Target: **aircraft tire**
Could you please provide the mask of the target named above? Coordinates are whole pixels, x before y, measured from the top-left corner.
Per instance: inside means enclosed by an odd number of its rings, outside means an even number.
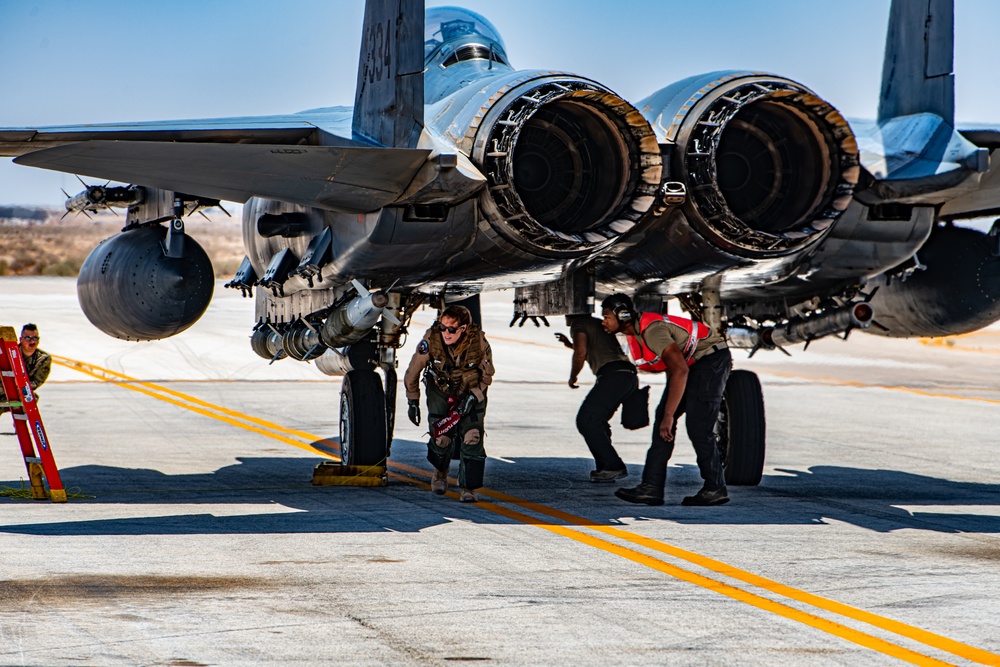
[[[340,416],[340,441],[342,464],[347,465],[384,465],[387,454],[387,426],[385,396],[380,376],[372,370],[355,370],[347,373],[344,377],[341,393]]]
[[[736,486],[757,486],[762,478],[765,454],[766,428],[763,396],[759,380],[754,372],[743,370],[733,370],[730,375],[726,387],[718,425],[719,449],[725,471],[726,484]]]

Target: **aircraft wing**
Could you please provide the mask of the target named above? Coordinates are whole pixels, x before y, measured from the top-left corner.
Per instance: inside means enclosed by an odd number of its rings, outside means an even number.
[[[15,156],[19,164],[135,184],[210,198],[244,202],[254,195],[310,206],[353,212],[367,212],[394,202],[406,189],[431,153],[427,150],[376,147],[351,139],[352,110],[344,106],[281,116],[33,128],[0,128],[0,156]]]
[[[13,157],[42,149],[81,141],[100,140],[183,142],[247,143],[293,144],[304,143],[343,146],[359,146],[368,145],[353,140],[351,127],[352,111],[351,107],[330,107],[285,115],[120,123],[92,124],[30,128],[0,128],[0,156]]]
[[[396,200],[426,161],[430,150],[266,144],[173,143],[141,141],[87,141],[68,144],[26,154],[14,159],[19,164],[135,184],[215,199],[244,202],[252,196],[266,197],[299,204],[360,213],[378,209]]]

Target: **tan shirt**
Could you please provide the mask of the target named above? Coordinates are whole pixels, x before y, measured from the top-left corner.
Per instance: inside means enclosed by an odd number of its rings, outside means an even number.
[[[665,320],[652,322],[642,334],[643,341],[655,354],[660,355],[671,343],[675,343],[682,351],[689,338],[688,332],[681,326]],[[724,341],[724,337],[715,333],[709,333],[708,337],[698,341],[694,355],[695,362],[708,354],[713,346]]]
[[[418,344],[417,349],[410,361],[404,376],[404,385],[407,399],[419,399],[420,395],[419,385],[422,372],[430,362],[431,358],[426,344]],[[480,382],[479,387],[474,387],[470,390],[479,402],[483,401],[484,396],[483,392],[491,385],[495,371],[492,360],[492,352],[484,332],[480,333],[482,356],[479,366],[480,374]],[[457,360],[452,355],[452,349],[449,345],[444,347],[453,362]],[[428,335],[441,335],[436,333],[426,333],[422,341],[426,340]],[[421,349],[427,350],[421,353]]]
[[[619,361],[632,362],[624,352],[615,335],[604,331],[601,320],[591,316],[589,317],[578,317],[573,320],[570,330],[571,339],[578,333],[584,333],[587,338],[587,362],[592,372],[596,375],[600,368],[610,362]]]

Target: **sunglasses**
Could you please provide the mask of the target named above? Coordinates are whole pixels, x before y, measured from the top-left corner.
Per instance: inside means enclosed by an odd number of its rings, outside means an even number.
[[[466,326],[462,325],[458,327],[454,327],[446,326],[442,324],[438,325],[440,331],[449,333],[453,335],[466,328]]]
[[[31,342],[32,341],[36,342],[39,341],[39,336],[23,336],[23,340]]]

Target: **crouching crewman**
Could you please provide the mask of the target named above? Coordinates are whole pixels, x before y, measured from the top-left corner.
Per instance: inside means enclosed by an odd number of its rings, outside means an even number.
[[[460,502],[474,502],[478,500],[475,490],[483,486],[486,453],[483,443],[487,388],[491,384],[494,373],[491,348],[482,330],[473,323],[470,311],[463,306],[450,306],[441,313],[439,320],[432,325],[418,344],[404,377],[409,419],[416,426],[421,425],[419,381],[422,372],[426,388],[428,420],[431,437],[428,443],[428,461],[435,467],[430,489],[436,494],[444,495],[447,490],[453,440],[461,437],[459,476]]]

